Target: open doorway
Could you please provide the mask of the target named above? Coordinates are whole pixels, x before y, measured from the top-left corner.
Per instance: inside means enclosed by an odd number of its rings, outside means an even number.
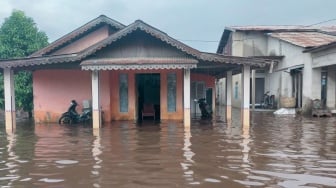
[[[136,78],[137,98],[137,108],[138,120],[145,120],[149,119],[160,120],[160,74],[158,73],[150,73],[148,74],[136,74]],[[154,110],[154,116],[151,112],[145,113],[147,114],[143,113],[144,108],[149,107],[147,106],[152,106]]]

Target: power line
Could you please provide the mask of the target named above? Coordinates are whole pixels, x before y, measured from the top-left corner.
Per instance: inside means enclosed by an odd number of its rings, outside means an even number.
[[[209,43],[214,42],[218,43],[220,41],[216,40],[203,40],[189,39],[176,39],[180,41],[195,42],[208,42]]]
[[[217,40],[205,40],[189,39],[176,39],[180,41],[191,42],[196,42],[211,43],[217,43],[221,41]],[[332,19],[327,20],[312,24],[303,26],[304,27],[309,27],[325,23],[333,21],[336,21],[336,18]],[[243,39],[240,41],[246,40],[248,39]],[[255,39],[253,38],[247,38],[250,39]]]
[[[336,18],[332,19],[331,19],[323,21],[313,24],[304,26],[305,27],[311,27],[312,26],[321,24],[329,22],[334,21],[336,20]]]

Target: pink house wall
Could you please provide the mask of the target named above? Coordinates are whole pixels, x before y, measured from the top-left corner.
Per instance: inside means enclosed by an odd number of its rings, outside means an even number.
[[[78,102],[77,112],[82,112],[82,100],[91,100],[91,72],[89,71],[61,69],[63,70],[40,70],[34,71],[33,76],[34,104],[34,116],[36,122],[57,122],[62,113],[68,109],[71,100],[74,99]],[[108,122],[112,120],[134,119],[136,110],[134,98],[135,92],[135,73],[148,73],[148,71],[126,71],[129,75],[129,101],[129,113],[125,114],[121,114],[117,112],[119,106],[118,101],[118,81],[117,77],[118,73],[114,73],[109,71],[100,71],[100,98],[104,121]],[[166,74],[170,71],[163,70],[165,71],[156,71],[161,74],[161,103],[162,107],[161,116],[162,119],[183,119],[183,75],[181,71],[177,72],[177,113],[169,113],[165,111],[166,101]],[[199,74],[191,74],[191,81],[204,81],[207,88],[214,88],[215,84],[215,78],[211,76]]]
[[[61,114],[67,110],[72,99],[76,100],[80,106],[77,107],[77,112],[81,112],[82,104],[83,100],[91,99],[91,76],[90,72],[86,71],[74,70],[38,70],[33,73],[34,106],[34,116],[36,122],[57,122],[57,121]]]
[[[204,81],[206,85],[207,88],[213,88],[214,90],[215,86],[215,81],[216,81],[215,77],[208,75],[200,74],[192,73],[191,76],[191,82],[194,81]]]
[[[83,108],[82,104],[83,100],[91,100],[92,95],[91,88],[91,71],[71,70],[62,69],[64,70],[38,70],[33,73],[34,108],[34,117],[36,122],[57,122],[63,112],[67,111],[71,100],[74,99],[78,102],[77,112],[81,113]],[[110,79],[108,71],[100,71],[100,93],[101,107],[104,113],[104,120],[109,122],[111,118],[110,111]]]

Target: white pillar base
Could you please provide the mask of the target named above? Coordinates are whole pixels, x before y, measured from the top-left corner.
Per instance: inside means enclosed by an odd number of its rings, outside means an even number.
[[[229,122],[233,121],[232,120],[232,71],[228,71],[226,77],[226,120]]]
[[[99,72],[97,71],[92,71],[92,118],[93,128],[101,128],[101,119],[100,102],[99,81]]]
[[[246,65],[243,66],[242,75],[242,98],[241,115],[242,125],[245,126],[249,126],[250,122],[250,66]]]
[[[191,113],[190,96],[190,69],[185,69],[184,72],[184,126],[186,127],[190,127],[191,121]]]

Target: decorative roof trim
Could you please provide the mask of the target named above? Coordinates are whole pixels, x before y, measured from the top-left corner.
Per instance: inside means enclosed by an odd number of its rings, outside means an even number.
[[[111,65],[86,65],[82,66],[82,70],[149,70],[168,69],[189,69],[196,68],[196,64],[163,64],[165,65],[159,64],[143,64],[139,65],[135,64],[130,64],[126,65],[122,64],[116,65],[118,64],[115,64]]]
[[[180,58],[141,58],[120,58],[98,59],[92,59],[83,61],[80,65],[81,65],[83,70],[137,70],[158,69],[182,69],[186,68],[190,69],[195,67],[196,69],[198,61],[194,59]]]
[[[134,31],[139,30],[143,31],[148,34],[184,52],[192,56],[197,57],[200,55],[200,51],[190,47],[179,41],[170,37],[165,33],[147,24],[140,20],[136,20],[136,21],[123,29],[120,30],[115,33],[104,40],[82,51],[85,54],[90,55],[107,46],[134,32]]]
[[[73,62],[81,59],[81,57],[77,54],[68,54],[64,55],[51,56],[39,57],[30,57],[26,58],[14,59],[0,60],[0,68],[10,68],[23,67],[36,66],[49,64],[64,63],[69,62]]]

